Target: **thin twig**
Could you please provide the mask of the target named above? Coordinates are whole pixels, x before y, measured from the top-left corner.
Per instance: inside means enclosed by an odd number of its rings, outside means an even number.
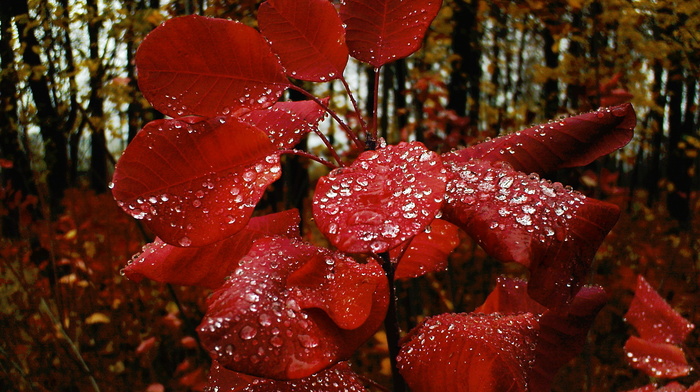
[[[312,154],[305,151],[293,149],[286,150],[279,150],[276,152],[280,155],[284,154],[288,154],[295,155],[307,158],[313,160],[330,168],[330,169],[334,169],[338,167],[338,166],[324,159]]]
[[[343,120],[327,105],[318,98],[312,94],[300,87],[292,85],[291,88],[301,93],[318,104],[341,126],[348,138],[352,140],[359,148],[364,148],[364,144]],[[335,151],[328,141],[324,134],[316,129],[314,130],[324,142],[336,157]]]
[[[52,324],[58,328],[60,333],[63,337],[68,343],[71,349],[81,365],[85,373],[86,373],[95,392],[100,392],[99,387],[95,379],[92,374],[92,372],[83,358],[79,350],[73,341],[68,335],[64,329],[62,325],[55,317],[46,303],[43,297],[40,302],[40,310],[46,314],[51,320]]]

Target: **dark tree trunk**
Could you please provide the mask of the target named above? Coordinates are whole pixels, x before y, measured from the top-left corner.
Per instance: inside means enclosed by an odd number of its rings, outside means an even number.
[[[393,64],[395,80],[394,93],[394,106],[396,113],[396,125],[398,130],[400,131],[404,129],[408,122],[406,91],[406,81],[407,67],[405,59],[400,59]]]
[[[27,79],[36,109],[37,123],[43,140],[44,154],[44,159],[47,169],[46,180],[48,191],[49,204],[52,216],[56,216],[61,211],[61,201],[68,184],[68,164],[66,124],[61,118],[53,103],[49,87],[49,81],[47,75],[42,73],[38,73]],[[40,56],[34,51],[41,48],[35,34],[35,27],[27,24],[25,20],[18,18],[15,22],[19,35],[19,40],[23,47],[22,56],[25,63],[29,66],[38,69],[42,63]],[[27,0],[13,0],[9,2],[21,14],[28,13],[28,5]]]
[[[88,120],[90,124],[91,132],[90,187],[97,193],[103,193],[107,191],[108,177],[108,163],[107,159],[108,153],[106,143],[104,116],[104,100],[101,92],[104,75],[104,66],[100,53],[99,36],[102,25],[97,4],[95,0],[86,1],[89,22],[87,27],[89,40],[89,51],[91,60],[97,63],[96,67],[92,68],[89,81],[90,89],[90,96],[87,111],[90,117]]]
[[[651,143],[651,147],[649,163],[649,173],[646,185],[648,192],[647,204],[651,207],[655,201],[659,200],[659,190],[658,188],[661,177],[661,148],[663,139],[664,127],[663,114],[652,109],[649,114],[650,125],[652,130]],[[666,97],[662,90],[663,66],[658,59],[653,67],[654,80],[653,89],[651,93],[655,100],[656,105],[660,108],[664,108],[666,104]]]
[[[566,89],[567,107],[573,111],[578,111],[581,106],[580,98],[581,99],[586,97],[586,88],[585,84],[581,78],[581,72],[577,69],[570,69],[569,73],[574,75],[574,82],[568,83]],[[584,56],[584,49],[581,42],[583,25],[582,14],[582,10],[575,10],[572,15],[572,20],[571,25],[573,29],[571,40],[569,46],[569,54],[575,59],[579,59]]]
[[[545,82],[543,86],[544,116],[547,120],[555,117],[559,110],[559,92],[558,79],[550,77]],[[556,43],[548,22],[542,31],[544,55],[546,68],[555,69],[559,66],[559,60],[558,51],[555,51],[554,47]]]
[[[683,101],[684,79],[683,70],[680,66],[681,60],[681,53],[676,53],[668,59],[674,65],[668,73],[667,86],[669,98],[669,108],[668,115],[669,135],[668,146],[669,156],[667,176],[672,188],[667,197],[667,205],[670,215],[677,220],[683,228],[690,228],[691,220],[690,195],[692,182],[691,169],[693,165],[693,159],[689,157],[688,152],[682,145],[684,138],[692,133],[693,129],[686,129],[683,125]]]
[[[480,33],[477,23],[478,2],[474,1],[469,2],[462,0],[455,2],[455,8],[454,19],[456,23],[452,35],[452,49],[457,58],[452,61],[452,69],[448,86],[448,98],[447,109],[453,110],[458,116],[468,117],[470,128],[477,129],[479,118],[480,94],[480,82],[482,74],[480,61],[481,57],[480,38]]]
[[[11,31],[12,9],[0,6],[0,67],[3,71],[0,75],[0,125],[0,158],[10,162],[0,169],[0,187],[6,190],[2,203],[6,211],[1,218],[1,229],[3,238],[18,238],[20,234],[20,209],[16,202],[25,200],[26,196],[30,194],[36,194],[36,190],[33,180],[29,159],[21,147],[20,142],[18,114],[16,103],[18,99],[18,77],[12,68],[15,60],[14,53],[10,44],[12,37]]]

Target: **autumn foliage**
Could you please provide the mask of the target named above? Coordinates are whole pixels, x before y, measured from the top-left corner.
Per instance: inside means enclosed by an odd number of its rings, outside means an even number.
[[[214,390],[231,377],[223,368],[265,379],[323,384],[323,390],[343,390],[346,386],[313,376],[345,360],[387,320],[388,330],[395,316],[393,286],[397,267],[427,273],[443,267],[443,259],[457,246],[449,232],[440,231],[427,252],[437,253],[429,265],[410,254],[424,250],[411,243],[441,218],[462,228],[498,260],[518,263],[530,269],[530,281],[499,295],[520,298],[521,307],[490,305],[485,313],[436,316],[410,332],[394,353],[398,369],[413,390],[546,390],[557,369],[580,350],[588,327],[605,300],[602,288],[581,289],[597,248],[617,220],[619,209],[538,177],[559,168],[584,165],[625,145],[631,138],[636,116],[629,103],[538,126],[472,147],[440,155],[416,141],[387,145],[376,137],[376,124],[364,122],[360,130],[351,129],[320,99],[294,85],[288,78],[317,82],[342,78],[348,54],[377,68],[417,50],[425,30],[441,5],[436,1],[372,2],[376,7],[350,0],[336,9],[325,0],[294,1],[269,0],[262,4],[259,16],[260,33],[238,22],[194,16],[171,19],[148,36],[137,53],[141,89],[154,107],[175,118],[148,124],[136,137],[119,161],[113,180],[113,194],[124,210],[144,222],[159,238],[126,268],[126,276],[144,276],[170,283],[204,284],[215,289],[198,332],[216,364],[209,381]],[[307,155],[333,169],[319,180],[313,196],[313,221],[335,250],[328,250],[304,240],[293,228],[300,218],[285,220],[274,214],[250,219],[267,186],[281,176],[280,155],[289,154],[301,135],[313,131],[321,136],[335,162]],[[324,137],[317,125],[327,111],[340,123],[358,156],[348,163]],[[310,101],[277,103],[287,88],[301,91]],[[547,336],[559,333],[568,345],[553,345]],[[189,271],[216,271],[194,279]],[[238,245],[235,252],[224,252],[230,241]],[[395,387],[401,390],[401,377],[395,374]],[[463,353],[452,359],[454,348]],[[386,330],[396,340],[397,332]]]
[[[233,20],[188,16],[168,20],[145,38],[136,56],[141,91],[154,108],[172,118],[147,123],[120,157],[110,186],[119,208],[140,221],[157,237],[133,257],[122,273],[135,283],[147,279],[171,285],[198,286],[212,291],[196,330],[198,341],[212,360],[205,391],[364,391],[373,383],[354,371],[348,362],[384,325],[395,390],[431,391],[548,391],[560,369],[583,351],[590,327],[608,299],[604,287],[587,285],[596,252],[621,215],[618,205],[590,197],[545,177],[560,169],[584,166],[626,145],[632,139],[637,115],[628,102],[556,120],[453,151],[434,151],[414,139],[389,145],[377,135],[376,112],[352,124],[331,108],[329,99],[312,95],[302,82],[344,81],[344,72],[350,56],[377,69],[417,51],[442,2],[435,0],[347,0],[337,7],[325,0],[267,0],[259,6],[258,30]],[[496,261],[520,265],[528,280],[500,276],[483,304],[471,312],[432,314],[402,335],[397,320],[396,284],[445,270],[463,240],[474,242]],[[626,319],[639,332],[624,345],[632,366],[654,377],[678,378],[691,371],[681,346],[694,326],[674,311],[641,277]],[[294,209],[272,212],[259,206],[269,187],[284,175],[283,162],[289,156],[302,156],[325,167],[310,197],[310,213]],[[315,132],[325,149],[325,156],[295,149],[300,140]],[[327,115],[343,130],[347,144],[331,143],[321,124]],[[155,341],[144,339],[137,352],[149,353]],[[288,101],[287,90],[302,94],[307,100]]]

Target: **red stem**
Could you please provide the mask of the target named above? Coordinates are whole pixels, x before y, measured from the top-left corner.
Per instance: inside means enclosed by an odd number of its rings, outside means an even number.
[[[287,150],[279,150],[276,152],[280,155],[284,154],[288,154],[300,156],[313,160],[326,166],[330,168],[330,169],[334,169],[339,167],[324,159],[312,154],[305,151],[293,149]]]
[[[319,99],[315,96],[302,88],[292,84],[291,88],[301,93],[318,104],[320,106],[341,126],[348,138],[354,142],[358,148],[364,149],[364,144],[343,120],[338,115]],[[321,138],[329,150],[331,150],[335,158],[337,155],[334,149],[327,140],[326,136],[317,129],[315,129],[316,134]],[[338,162],[342,167],[342,162],[338,161]]]

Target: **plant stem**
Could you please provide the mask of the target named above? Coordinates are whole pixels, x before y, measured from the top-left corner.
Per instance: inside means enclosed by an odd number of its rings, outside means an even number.
[[[315,102],[325,110],[340,126],[344,131],[349,139],[353,141],[358,148],[363,148],[364,144],[343,120],[339,117],[337,113],[331,109],[317,97],[300,87],[293,85],[290,88],[302,94]],[[327,140],[326,136],[315,128],[317,134],[336,157],[335,152],[330,144]],[[343,164],[339,162],[339,164]]]
[[[100,392],[100,389],[92,373],[92,372],[83,358],[77,346],[65,331],[62,324],[59,321],[54,315],[43,298],[40,301],[40,310],[48,316],[52,323],[58,330],[68,344],[83,370],[89,379],[92,387],[95,392]]]
[[[399,351],[400,328],[398,323],[396,298],[394,280],[395,265],[391,261],[387,251],[378,255],[382,261],[382,266],[389,282],[389,304],[386,317],[384,323],[391,364],[392,376],[394,392],[407,392],[407,386],[402,376],[399,372],[397,366],[397,358]]]
[[[293,149],[286,150],[278,150],[277,152],[279,155],[286,154],[296,155],[310,159],[322,164],[331,169],[337,168],[337,166],[326,160],[317,156],[312,154],[305,151]]]
[[[378,105],[379,91],[380,75],[380,71],[381,67],[373,69],[374,81],[374,90],[372,93],[374,98],[372,111],[371,116],[370,134],[368,135],[368,139],[376,143],[378,136],[377,130],[378,118]],[[387,115],[384,112],[383,115]]]

